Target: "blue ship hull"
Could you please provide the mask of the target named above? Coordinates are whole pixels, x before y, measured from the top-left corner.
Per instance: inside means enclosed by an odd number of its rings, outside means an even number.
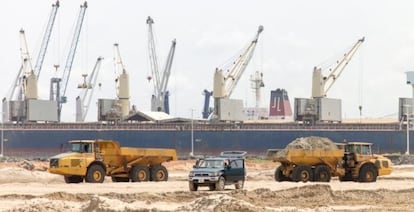
[[[63,125],[59,124],[51,125],[34,124],[21,126],[11,125],[4,128],[4,152],[6,156],[33,157],[49,157],[65,150],[65,145],[69,140],[90,139],[109,139],[119,141],[121,146],[151,148],[175,148],[180,157],[187,157],[191,151],[191,136],[192,132],[194,136],[194,154],[199,155],[215,154],[225,150],[241,150],[246,151],[251,155],[264,155],[267,149],[281,149],[298,137],[316,136],[327,137],[335,142],[352,141],[361,141],[374,143],[373,149],[374,153],[406,153],[406,133],[404,129],[400,130],[397,125],[390,125],[383,129],[376,129],[380,127],[368,127],[353,129],[355,127],[344,125],[326,125],[322,127],[307,127],[292,125],[229,125],[194,125],[193,129],[187,124],[164,125],[148,124],[112,126],[92,125]]]

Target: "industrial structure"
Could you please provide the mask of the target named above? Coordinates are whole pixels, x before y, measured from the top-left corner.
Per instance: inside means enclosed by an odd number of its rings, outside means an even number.
[[[176,39],[172,40],[172,43],[170,49],[164,68],[161,73],[159,72],[158,57],[157,59],[156,49],[153,31],[152,26],[154,22],[152,18],[148,16],[146,23],[148,24],[148,46],[150,66],[152,75],[147,78],[150,82],[154,76],[155,79],[153,80],[154,92],[151,98],[151,111],[162,112],[169,114],[169,91],[167,90],[169,78],[171,73],[171,69],[174,56],[176,43]]]
[[[122,120],[128,116],[130,112],[130,102],[129,97],[130,99],[129,88],[129,75],[127,72],[123,62],[121,56],[118,43],[114,43],[114,59],[115,73],[120,75],[118,75],[115,80],[116,84],[116,91],[117,99],[98,99],[98,121],[108,121],[117,122]]]
[[[254,38],[250,44],[236,60],[229,65],[231,66],[227,68],[216,68],[214,75],[213,86],[214,108],[212,119],[222,121],[241,121],[244,119],[243,108],[243,104],[242,100],[230,99],[231,95],[245,70],[251,59],[258,41],[259,35],[264,30],[263,26],[259,26],[258,30]]]
[[[295,121],[302,121],[306,124],[312,125],[316,122],[341,122],[342,120],[341,100],[339,99],[326,98],[328,92],[332,86],[341,75],[343,71],[365,39],[364,37],[356,42],[348,52],[344,54],[343,58],[335,64],[333,68],[329,70],[329,74],[327,76],[323,76],[322,69],[318,67],[314,67],[312,79],[312,99],[302,98],[295,98],[294,109],[294,117]],[[362,106],[360,106],[361,110]]]
[[[80,11],[77,20],[74,33],[72,39],[69,51],[67,57],[64,69],[61,78],[51,78],[50,87],[50,101],[56,101],[58,106],[57,111],[58,122],[61,118],[61,114],[63,103],[66,103],[67,101],[66,93],[67,87],[71,73],[72,65],[75,57],[79,39],[87,7],[87,2],[85,1],[83,5],[80,6]]]

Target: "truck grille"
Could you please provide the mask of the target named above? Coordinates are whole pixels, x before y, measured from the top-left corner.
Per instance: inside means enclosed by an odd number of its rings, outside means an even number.
[[[49,167],[51,168],[55,168],[59,167],[59,159],[50,159],[50,162]]]
[[[209,174],[207,173],[195,173],[195,176],[209,176]]]

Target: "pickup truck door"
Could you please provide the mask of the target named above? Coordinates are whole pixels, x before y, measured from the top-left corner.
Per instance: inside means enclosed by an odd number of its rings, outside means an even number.
[[[230,168],[226,169],[227,180],[230,181],[234,182],[244,180],[245,176],[245,170],[244,163],[244,159],[235,159],[230,161]]]

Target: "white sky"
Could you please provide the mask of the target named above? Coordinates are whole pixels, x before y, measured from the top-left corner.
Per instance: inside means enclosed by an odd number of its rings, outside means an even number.
[[[411,97],[411,88],[407,85],[405,71],[414,70],[414,1],[403,1],[356,0],[344,1],[321,0],[313,1],[295,1],[265,0],[257,1],[235,0],[222,1],[218,0],[202,1],[180,0],[173,1],[99,0],[90,0],[67,92],[68,102],[63,107],[62,121],[75,121],[75,98],[79,92],[75,86],[82,81],[81,74],[91,71],[98,56],[105,57],[98,82],[102,83],[102,89],[96,90],[87,119],[94,122],[97,116],[96,98],[115,98],[115,78],[113,62],[113,43],[119,43],[123,61],[130,75],[131,104],[144,111],[150,110],[150,98],[153,87],[145,78],[150,74],[147,49],[147,15],[155,20],[154,28],[160,66],[164,64],[172,39],[178,39],[169,86],[171,115],[189,117],[193,108],[195,117],[201,117],[204,100],[203,89],[212,90],[214,70],[245,47],[254,36],[259,25],[263,25],[264,29],[252,60],[231,98],[241,98],[246,100],[246,106],[254,106],[253,93],[250,89],[249,75],[260,68],[264,74],[263,106],[268,106],[270,91],[279,88],[287,89],[292,107],[295,97],[309,98],[311,94],[311,80],[313,67],[328,61],[333,62],[360,38],[365,36],[366,40],[327,96],[342,99],[343,118],[359,117],[358,105],[363,105],[362,117],[396,117],[399,97]],[[0,9],[0,25],[2,29],[0,56],[2,71],[0,81],[1,95],[5,96],[21,64],[19,33],[20,28],[24,28],[34,64],[53,1],[12,0],[2,2]],[[57,19],[39,81],[39,99],[48,99],[50,77],[62,77],[54,71],[53,64],[64,66],[75,21],[79,13],[79,7],[84,1],[73,0],[69,1],[62,0]]]

